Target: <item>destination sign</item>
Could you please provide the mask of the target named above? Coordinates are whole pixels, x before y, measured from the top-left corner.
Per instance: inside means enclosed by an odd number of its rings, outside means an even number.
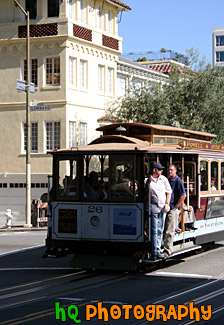
[[[224,145],[219,144],[215,144],[199,142],[188,141],[184,141],[184,148],[200,149],[215,150],[224,150]]]
[[[58,232],[61,233],[71,233],[76,234],[77,232],[77,210],[75,209],[59,209],[58,218]]]

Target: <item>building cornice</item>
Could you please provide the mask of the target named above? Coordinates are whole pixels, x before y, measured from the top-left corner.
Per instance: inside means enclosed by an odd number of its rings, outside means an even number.
[[[134,72],[140,76],[143,76],[147,78],[150,76],[156,78],[162,79],[165,81],[169,79],[169,76],[166,75],[162,73],[157,72],[152,69],[151,69],[144,67],[143,67],[139,64],[135,62],[132,63],[130,60],[127,60],[131,62],[121,62],[119,57],[117,68],[118,73],[121,72],[130,73],[130,71]],[[122,60],[124,60],[123,58]]]
[[[124,3],[119,0],[106,0],[107,2],[112,4],[115,5],[123,10],[129,11],[130,9],[131,11],[131,7],[130,7]]]

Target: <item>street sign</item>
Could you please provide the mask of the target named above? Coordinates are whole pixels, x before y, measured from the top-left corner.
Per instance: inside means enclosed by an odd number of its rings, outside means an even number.
[[[31,112],[34,111],[50,111],[52,107],[48,105],[44,105],[43,103],[38,103],[38,104],[34,106],[30,106],[30,110]]]
[[[38,103],[36,99],[34,99],[30,102],[30,106],[37,106]]]
[[[17,91],[22,92],[26,92],[26,90],[27,86],[26,81],[17,79],[16,86]],[[35,93],[34,83],[30,83],[30,93]]]

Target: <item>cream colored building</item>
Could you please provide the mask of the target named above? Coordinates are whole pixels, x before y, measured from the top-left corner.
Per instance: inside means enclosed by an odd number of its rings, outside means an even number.
[[[25,10],[30,12],[30,34],[31,82],[35,84],[35,93],[30,95],[31,105],[51,106],[51,111],[31,111],[31,199],[39,199],[42,194],[47,192],[48,175],[52,173],[52,160],[49,152],[57,148],[74,147],[86,144],[100,135],[94,130],[105,122],[103,118],[110,102],[127,95],[127,89],[133,86],[142,87],[147,81],[158,82],[162,84],[168,80],[168,76],[142,66],[138,63],[119,57],[122,52],[122,39],[118,34],[118,24],[122,11],[130,11],[130,7],[119,0],[17,0]],[[4,225],[6,220],[5,215],[6,209],[10,208],[14,216],[14,225],[21,225],[25,223],[26,177],[26,93],[17,91],[17,79],[26,81],[26,21],[25,16],[19,8],[15,6],[13,0],[0,0],[0,155],[0,227]],[[122,23],[125,23],[123,14]]]
[[[30,34],[31,80],[35,85],[35,93],[29,96],[33,103],[40,103],[51,107],[51,111],[31,111],[31,193],[32,199],[38,199],[42,193],[46,192],[47,180],[47,175],[51,174],[52,166],[51,157],[47,152],[56,148],[69,147],[86,144],[96,137],[95,129],[99,126],[97,119],[101,117],[107,107],[107,102],[113,100],[116,94],[116,81],[118,56],[122,53],[122,40],[118,33],[118,12],[131,10],[128,6],[119,0],[18,0],[25,10],[30,12]],[[4,225],[6,208],[10,208],[14,214],[14,224],[23,224],[25,216],[25,172],[26,144],[25,124],[26,112],[25,107],[26,93],[16,91],[17,79],[26,80],[26,23],[25,16],[19,8],[15,6],[13,0],[0,0],[0,149],[0,226]]]
[[[139,62],[135,62],[129,59],[120,56],[117,65],[117,82],[116,97],[121,98],[131,92],[135,89],[140,89],[150,83],[154,83],[156,82],[162,85],[168,82],[169,76],[163,73],[156,71],[152,68],[149,68]]]

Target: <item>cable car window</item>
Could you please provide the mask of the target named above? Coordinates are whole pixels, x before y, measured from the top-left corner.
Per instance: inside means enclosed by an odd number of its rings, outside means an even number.
[[[110,186],[111,194],[112,199],[124,200],[128,200],[127,199],[135,201],[138,196],[138,180],[136,179],[135,170],[136,170],[134,162],[134,157],[132,156],[125,155],[125,157],[119,156],[111,156],[110,164],[111,172]]]
[[[201,182],[201,191],[208,191],[208,161],[206,161],[202,160],[201,162],[200,160],[200,166]]]
[[[167,144],[177,144],[178,140],[177,138],[168,138],[167,136]]]
[[[221,162],[221,190],[224,190],[224,162]]]
[[[108,155],[84,155],[84,167],[83,190],[83,201],[104,201],[108,200],[108,193],[109,171],[109,159]]]
[[[141,127],[141,128],[138,126],[129,126],[129,134],[130,136],[145,135],[151,135],[151,128],[145,127]]]
[[[219,185],[218,168],[218,162],[216,161],[212,161],[211,164],[211,181],[210,188],[211,186],[211,191],[215,191],[219,189]]]
[[[157,144],[164,144],[165,142],[165,138],[159,137],[154,137],[154,143]]]
[[[77,178],[78,172],[77,174],[78,162],[75,158],[71,160],[60,160],[59,163],[59,173],[58,182],[59,180],[58,189],[58,195],[61,197],[71,199],[77,198],[78,194],[77,185],[78,180]]]
[[[90,155],[89,164],[89,174],[92,171],[96,171],[94,172],[100,173],[101,169],[101,167],[100,156],[96,155],[92,155],[91,157]]]
[[[212,197],[208,198],[207,208],[206,215],[206,219],[211,218],[222,216],[223,216],[224,206],[224,197],[222,196],[218,197]]]
[[[187,176],[189,176],[189,195],[194,195],[195,193],[195,167],[194,163],[186,162],[184,166],[184,180],[185,190],[187,190]]]

